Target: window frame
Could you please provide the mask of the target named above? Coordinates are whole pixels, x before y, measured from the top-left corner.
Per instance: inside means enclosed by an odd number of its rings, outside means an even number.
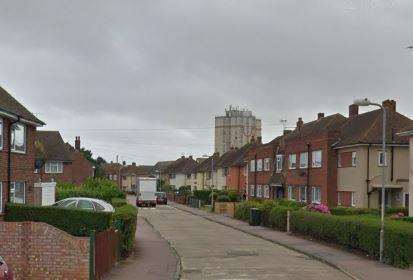
[[[14,203],[25,204],[26,202],[26,182],[22,181],[15,181],[10,183],[10,201]],[[15,202],[16,192],[16,183],[22,183],[23,185],[23,202]],[[11,196],[13,193],[13,198],[11,198]]]
[[[63,162],[59,161],[47,161],[45,164],[44,169],[46,174],[59,174],[63,173]],[[55,170],[54,172],[52,167],[54,167],[56,168],[56,172]],[[59,169],[60,166],[60,171]]]
[[[267,158],[269,157],[265,158],[264,157],[263,164],[263,170],[266,171],[270,171],[271,169],[271,158]]]
[[[264,185],[264,198],[265,198],[269,199],[270,197],[270,189],[269,185]]]
[[[257,185],[256,197],[259,198],[263,198],[262,185]]]
[[[351,157],[351,167],[356,167],[357,165],[357,152],[355,151],[353,151]]]
[[[321,196],[321,187],[312,187],[312,193],[311,202],[314,204],[321,204],[322,201]],[[317,201],[315,198],[316,190],[319,190],[318,195],[319,193],[319,197]]]
[[[323,154],[321,149],[319,150],[312,151],[312,168],[321,168],[323,164],[322,163],[322,158]],[[316,156],[319,152],[320,156],[320,160],[319,164],[317,164],[316,157]]]
[[[378,166],[383,167],[381,166],[385,166],[386,168],[387,164],[387,151],[383,151],[382,150],[378,151]],[[382,153],[384,156],[384,163],[385,164],[381,163],[381,157]]]
[[[20,125],[25,129],[23,129],[24,135],[23,137],[24,141],[24,151],[20,150],[17,150],[15,147],[15,145],[13,145],[11,139],[13,139],[16,137],[14,136],[13,135],[14,131],[13,127],[11,129],[10,148],[11,152],[16,153],[25,154],[27,150],[27,126],[24,124],[20,122],[16,123],[12,126],[17,126]]]
[[[302,152],[301,154],[300,152],[300,157],[299,168],[302,169],[307,169],[308,167],[308,152]],[[306,155],[305,160],[302,159],[303,155]],[[304,162],[304,166],[303,164]]]
[[[302,202],[307,202],[307,186],[300,186],[299,189],[299,201]],[[302,199],[302,191],[304,188],[304,199]]]
[[[289,165],[288,165],[290,170],[293,170],[297,168],[297,154],[289,154]],[[294,161],[292,160],[293,158],[294,160]],[[295,166],[292,165],[294,164]]]
[[[3,135],[4,134],[3,131],[4,126],[3,124],[3,120],[4,119],[0,118],[0,150],[3,150],[3,141],[4,143],[3,138],[4,140]]]
[[[288,200],[293,201],[295,201],[294,196],[294,191],[293,186],[287,186],[287,194]]]
[[[282,171],[283,167],[283,155],[281,154],[277,154],[276,157],[276,172],[279,173]]]
[[[255,160],[251,160],[250,163],[250,172],[255,172],[255,168],[256,170],[255,165]]]
[[[342,167],[341,160],[341,153],[338,153],[337,160],[337,167],[340,168]]]
[[[342,196],[342,192],[341,191],[337,191],[337,204],[338,206],[342,206],[342,202],[340,201],[342,201],[342,197],[340,196]]]
[[[255,186],[254,185],[250,185],[250,189],[249,196],[251,197],[255,197]]]
[[[256,171],[258,172],[263,171],[263,159],[257,159],[256,164],[257,162],[256,167],[257,165]]]
[[[350,199],[350,206],[352,207],[356,207],[356,196],[355,198],[356,193],[355,192],[351,192]]]

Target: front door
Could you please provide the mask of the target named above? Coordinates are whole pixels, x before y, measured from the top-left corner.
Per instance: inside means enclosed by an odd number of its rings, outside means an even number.
[[[277,186],[276,189],[276,198],[279,199],[283,199],[284,197],[284,188],[281,186]]]

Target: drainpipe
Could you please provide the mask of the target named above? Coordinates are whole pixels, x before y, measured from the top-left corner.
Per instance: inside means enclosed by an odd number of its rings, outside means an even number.
[[[390,178],[391,182],[393,182],[394,178],[394,146],[391,146],[391,180]]]
[[[16,121],[10,123],[10,125],[8,131],[8,153],[7,172],[7,176],[8,194],[8,202],[11,202],[11,196],[10,198],[11,190],[11,138],[13,125],[20,122],[20,116],[18,116]]]
[[[306,187],[307,195],[307,203],[308,205],[311,201],[310,191],[311,189],[309,185],[310,179],[310,143],[307,143],[307,189]]]

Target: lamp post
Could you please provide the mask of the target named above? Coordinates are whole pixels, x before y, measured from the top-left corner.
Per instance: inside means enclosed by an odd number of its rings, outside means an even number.
[[[382,173],[381,200],[382,198],[381,205],[381,220],[380,241],[380,262],[384,262],[384,255],[383,257],[384,249],[384,227],[385,205],[385,167],[387,161],[386,144],[386,108],[380,104],[371,102],[369,99],[365,98],[363,99],[355,100],[353,104],[360,106],[376,106],[381,108],[383,121],[382,124],[382,146],[383,156],[382,169]]]
[[[213,177],[214,161],[214,155],[212,155],[211,166],[211,191],[212,189],[211,193],[211,197],[212,211],[214,211],[214,192]]]

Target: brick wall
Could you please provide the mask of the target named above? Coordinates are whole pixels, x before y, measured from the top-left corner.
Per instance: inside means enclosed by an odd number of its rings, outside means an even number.
[[[75,237],[68,234],[45,223],[29,222],[0,222],[0,251],[2,256],[12,270],[16,279],[89,279],[89,238],[79,237]]]
[[[33,203],[34,197],[33,191],[34,183],[35,145],[34,146],[35,140],[36,127],[27,125],[26,130],[26,153],[23,154],[11,152],[11,181],[21,181],[26,183],[25,191],[26,203]],[[9,147],[8,132],[11,123],[10,119],[3,118],[3,148],[0,152],[0,180],[3,185],[3,208],[8,198],[7,175],[8,151]]]

